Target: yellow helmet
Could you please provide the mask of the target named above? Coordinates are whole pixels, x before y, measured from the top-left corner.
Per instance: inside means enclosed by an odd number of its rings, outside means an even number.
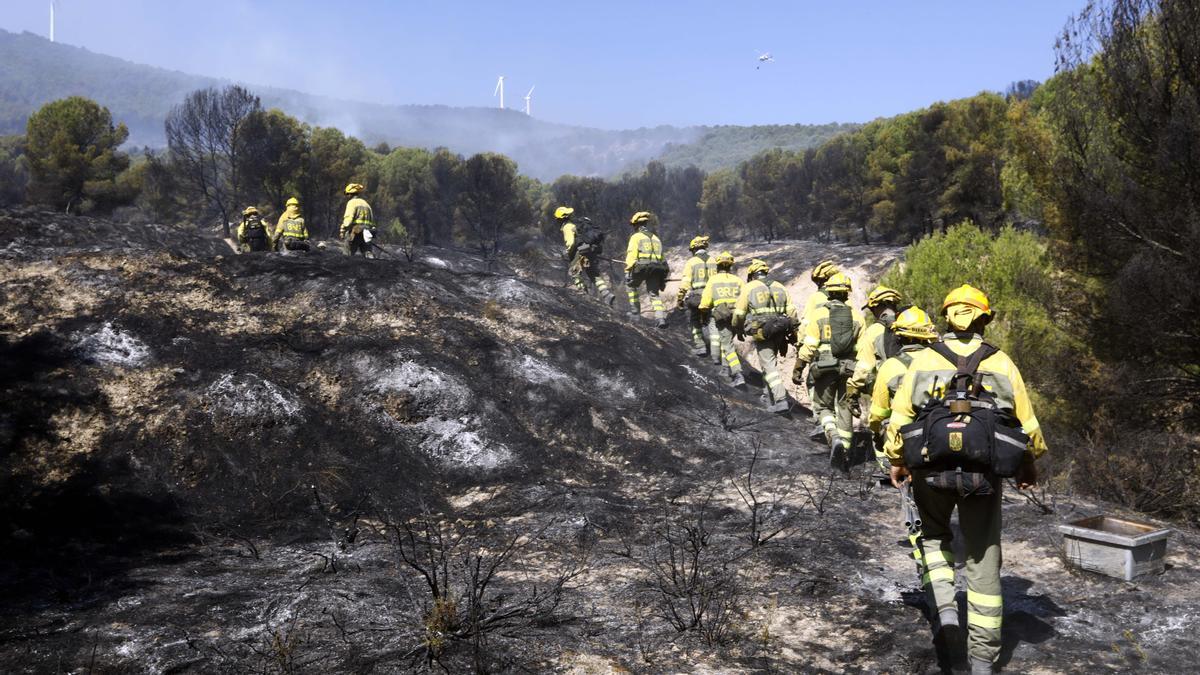
[[[931,319],[926,312],[915,306],[905,310],[898,315],[892,324],[891,329],[898,336],[924,341],[935,341],[938,337],[936,329]]]
[[[735,259],[732,253],[728,251],[723,251],[715,256],[715,263],[718,268],[732,268],[735,263]]]
[[[750,263],[747,269],[747,276],[749,277],[758,274],[765,274],[769,273],[770,269],[769,265],[764,261],[760,259],[753,259]]]
[[[843,273],[839,272],[835,272],[832,276],[828,277],[824,284],[824,290],[827,292],[840,292],[849,293],[852,289],[851,279]]]
[[[286,206],[299,206],[300,203],[297,197],[290,197],[286,202]]]
[[[650,212],[644,211],[639,211],[632,216],[630,222],[631,225],[638,225],[650,222],[652,215]]]
[[[942,312],[944,316],[952,305],[962,304],[977,308],[983,315],[991,315],[992,311],[987,297],[982,291],[967,284],[964,284],[950,292],[946,297],[942,306]]]
[[[709,245],[710,241],[710,237],[706,235],[701,235],[693,238],[689,245],[689,250],[694,251],[701,249],[706,249]]]
[[[890,288],[883,286],[877,286],[868,296],[866,306],[870,308],[889,303],[899,303],[901,299],[900,293]]]
[[[254,206],[249,206],[243,211],[242,215],[245,216],[255,215],[259,215],[258,209]]]
[[[946,296],[942,308],[942,313],[946,318],[951,328],[956,331],[969,331],[974,326],[985,325],[992,320],[993,314],[988,299],[983,292],[969,285],[965,284],[953,290]],[[982,324],[976,323],[982,316]]]
[[[810,276],[813,282],[819,285],[827,280],[839,271],[833,260],[826,260],[817,264],[813,269]]]
[[[344,192],[347,195],[358,194],[365,191],[365,187],[361,184],[357,183],[350,183],[345,187]]]
[[[570,216],[574,213],[574,209],[572,207],[564,206],[560,206],[556,208],[554,213],[554,217],[561,220],[562,219]]]

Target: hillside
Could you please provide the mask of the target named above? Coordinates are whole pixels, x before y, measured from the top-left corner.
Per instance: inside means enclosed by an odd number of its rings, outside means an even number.
[[[708,140],[703,150],[689,151],[689,144],[700,137],[726,138],[732,127],[714,129],[661,127],[613,131],[550,123],[514,110],[407,105],[393,106],[335,100],[294,91],[249,84],[266,106],[279,108],[312,125],[336,126],[372,145],[383,141],[395,146],[446,147],[458,153],[501,152],[516,160],[525,174],[548,181],[564,174],[610,176],[657,157],[668,148],[674,164],[695,157],[711,165],[719,163],[713,151],[714,140]],[[63,44],[56,44],[30,33],[16,34],[0,31],[0,135],[23,133],[28,115],[47,102],[71,95],[81,95],[98,101],[129,127],[131,145],[163,146],[163,122],[169,110],[194,89],[227,84],[219,80],[137,64]],[[738,134],[738,154],[751,154],[773,143],[792,145],[819,142],[835,125],[810,126],[777,127],[760,134],[753,126]]]
[[[859,124],[830,123],[822,125],[771,125],[702,127],[700,136],[692,142],[668,145],[658,159],[668,166],[694,166],[709,172],[720,169],[733,168],[765,149],[776,148],[791,151],[798,151],[816,148],[835,135],[861,128]]]
[[[565,289],[557,269],[492,266],[455,250],[425,249],[414,262],[352,260],[330,253],[301,258],[228,255],[214,236],[23,210],[0,211],[0,389],[7,404],[1,413],[0,586],[7,603],[0,624],[0,668],[6,672],[391,672],[425,665],[429,649],[447,670],[606,672],[928,672],[935,664],[893,491],[871,487],[865,465],[848,477],[829,473],[824,448],[806,440],[806,410],[782,418],[761,413],[755,392],[726,389],[705,364],[686,356],[678,313],[667,331],[625,324],[619,313]],[[1051,516],[1013,494],[1005,500],[1005,638],[1001,661],[1022,672],[1185,671],[1194,658],[1200,601],[1196,533],[1176,533],[1166,574],[1130,584],[1071,571],[1057,554],[1053,524],[1109,509],[1068,495],[1050,495]],[[690,530],[704,534],[697,571],[712,599],[717,633],[678,633],[663,612],[663,580],[652,572],[680,551]],[[895,255],[894,249],[789,243],[739,246],[740,255],[766,255],[803,300],[808,261],[829,255],[845,261],[862,285]],[[764,505],[763,523],[786,531],[758,549],[747,549],[750,513],[731,481],[745,481],[757,447],[753,484]],[[468,608],[431,599],[425,578],[406,559],[436,570],[487,623],[477,641],[459,624]],[[483,590],[469,580],[494,565],[499,572]]]

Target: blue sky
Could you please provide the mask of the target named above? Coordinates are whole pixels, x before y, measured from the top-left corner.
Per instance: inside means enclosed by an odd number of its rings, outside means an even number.
[[[864,121],[987,90],[1001,90],[1014,79],[1047,79],[1053,72],[1053,42],[1069,15],[1081,9],[1085,0],[931,0],[652,2],[520,2],[427,2],[360,0],[345,3],[298,0],[59,0],[57,40],[130,60],[193,73],[375,102],[490,106],[497,75],[506,75],[507,105],[515,108],[533,84],[533,115],[552,121],[608,128],[672,125]],[[0,28],[48,33],[48,0],[1,0]],[[756,70],[758,52],[770,52],[776,59]]]

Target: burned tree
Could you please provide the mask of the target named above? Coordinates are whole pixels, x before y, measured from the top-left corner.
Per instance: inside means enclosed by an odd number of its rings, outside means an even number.
[[[243,194],[240,167],[241,144],[237,129],[247,117],[261,109],[259,98],[242,87],[234,85],[220,90],[209,88],[195,91],[169,113],[165,124],[170,160],[192,202],[205,204],[209,215],[220,215],[225,236],[229,237],[229,223]]]

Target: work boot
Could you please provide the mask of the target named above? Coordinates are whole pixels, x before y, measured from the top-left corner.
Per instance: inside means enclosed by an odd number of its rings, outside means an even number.
[[[946,609],[937,614],[937,630],[934,634],[934,650],[947,671],[954,671],[954,673],[964,673],[972,666],[967,664],[967,640],[966,633],[959,625],[959,613],[953,609]],[[984,672],[991,673],[991,669]]]
[[[737,373],[732,376],[731,382],[731,386],[737,388],[743,387],[745,385],[745,381],[744,377],[741,373]]]
[[[843,440],[839,437],[835,437],[830,442],[831,451],[830,458],[830,465],[845,475],[849,475],[849,465],[848,454]]]
[[[809,436],[810,440],[818,441],[824,439],[828,441],[825,430],[823,428],[819,423],[814,422],[815,426]]]
[[[610,292],[606,292],[606,293],[603,299],[606,304],[610,307],[613,307],[615,304],[616,296]]]
[[[655,314],[656,324],[658,328],[662,329],[667,327],[667,319],[665,311],[656,311]]]
[[[768,407],[769,412],[780,414],[786,413],[790,408],[789,402],[786,398],[776,402]]]

